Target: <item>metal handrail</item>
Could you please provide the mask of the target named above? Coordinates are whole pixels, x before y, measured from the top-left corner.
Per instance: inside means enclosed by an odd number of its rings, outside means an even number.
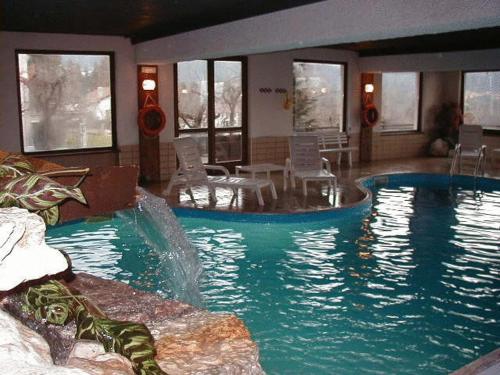
[[[484,175],[485,164],[486,154],[486,145],[482,145],[480,150],[478,158],[477,158],[475,167],[474,172],[474,177],[477,177],[480,167],[481,169],[481,175]]]
[[[479,151],[476,161],[474,169],[474,177],[477,177],[479,173],[484,176],[486,153],[486,145],[482,145]],[[457,168],[457,162],[458,164],[458,173],[462,172],[461,171],[461,167],[462,149],[461,144],[457,144],[455,147],[454,154],[451,165],[449,174],[451,178]]]
[[[451,176],[453,176],[454,171],[456,167],[458,157],[459,158],[461,158],[461,146],[460,144],[456,144],[452,161],[449,174],[451,178]],[[460,164],[462,163],[459,163],[459,173],[460,171]]]

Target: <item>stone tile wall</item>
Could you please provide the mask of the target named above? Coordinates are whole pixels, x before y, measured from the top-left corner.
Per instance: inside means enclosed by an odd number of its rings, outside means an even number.
[[[391,135],[374,132],[372,140],[372,160],[396,159],[426,156],[427,154],[430,141],[428,135],[423,133],[407,134],[397,134]]]
[[[160,180],[168,180],[173,173],[175,172],[176,168],[176,156],[174,146],[172,142],[164,142],[160,144]]]
[[[168,180],[174,172],[176,168],[176,159],[174,147],[172,142],[164,142],[160,144],[160,180]],[[135,145],[128,145],[120,146],[119,155],[119,164],[122,166],[133,165],[140,166],[139,145],[137,144]]]
[[[138,143],[133,145],[123,145],[119,147],[119,165],[121,166],[125,166],[132,165],[139,166],[140,162],[139,153],[139,147]]]
[[[384,135],[374,131],[372,141],[371,160],[378,160],[420,157],[427,155],[430,140],[426,133]],[[250,164],[265,163],[272,163],[284,165],[286,159],[289,155],[288,144],[288,137],[258,137],[250,139]],[[160,146],[160,174],[161,180],[168,180],[176,168],[176,159],[174,147],[172,142],[162,142]],[[126,145],[119,148],[119,165],[139,165],[139,145]],[[489,154],[487,159],[491,158],[491,149],[500,148],[500,136],[485,136],[484,141],[488,146]],[[360,134],[352,134],[349,141],[350,146],[360,147]],[[353,160],[355,164],[359,159],[359,150],[353,152]],[[334,165],[336,162],[336,155],[325,155]],[[342,158],[342,164],[347,163],[347,156]]]
[[[486,155],[487,161],[492,163],[495,168],[500,168],[500,135],[489,135],[483,137],[483,142],[487,147]],[[499,150],[494,152],[493,150]]]
[[[288,137],[258,137],[250,139],[250,148],[251,152],[250,157],[250,164],[271,163],[284,165],[289,153],[288,148]]]
[[[267,163],[271,163],[284,165],[286,160],[289,155],[288,137],[259,137],[250,139],[251,145],[251,151],[250,164]],[[359,148],[359,134],[353,134],[349,141],[349,144]],[[334,165],[337,159],[336,154],[332,153],[323,155],[330,160]],[[354,151],[352,156],[355,163],[359,160],[359,149]],[[347,163],[347,157],[343,155],[342,159],[342,163]]]

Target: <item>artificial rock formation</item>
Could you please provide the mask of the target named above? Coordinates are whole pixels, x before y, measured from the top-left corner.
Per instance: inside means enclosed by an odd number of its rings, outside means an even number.
[[[71,281],[66,284],[85,295],[98,305],[110,318],[118,320],[128,320],[144,323],[149,329],[154,338],[157,352],[156,360],[162,369],[170,375],[183,374],[257,374],[264,374],[259,362],[259,351],[243,322],[234,315],[213,313],[177,301],[165,300],[158,295],[137,290],[121,282],[105,280],[86,274],[80,273]]]
[[[12,290],[21,283],[60,273],[68,268],[68,262],[61,252],[46,245],[45,240],[45,225],[40,217],[23,209],[15,208],[0,209],[0,353],[1,373],[12,374],[62,375],[69,374],[112,375],[133,374],[131,364],[126,358],[114,353],[104,353],[101,344],[74,339],[77,326],[72,322],[64,326],[48,324],[37,319],[24,307],[24,296]],[[115,320],[136,322],[145,324],[155,339],[156,361],[167,374],[263,374],[259,361],[258,349],[242,321],[233,315],[212,313],[177,301],[165,300],[157,295],[136,290],[123,283],[106,280],[80,273],[65,285],[89,298],[110,318]],[[115,199],[107,199],[115,194],[117,180],[115,174],[125,175],[122,170],[116,169],[95,174],[84,193],[89,196],[87,211],[72,206],[75,202],[66,202],[60,209],[65,220],[121,209],[135,202],[135,179],[126,178],[129,189],[119,189],[126,192]],[[136,169],[130,168],[124,172],[136,176]]]
[[[47,342],[37,333],[28,328],[0,308],[0,361],[3,374],[68,375],[129,375],[133,374],[129,361],[114,353],[103,353],[102,346],[100,350],[93,345],[82,342],[78,347],[76,346],[70,355],[67,366],[55,366],[52,360]]]
[[[29,212],[25,209],[14,207],[0,209],[0,291],[7,291],[26,281],[39,279],[44,276],[60,273],[68,268],[68,261],[61,252],[48,246],[45,242],[45,225],[41,217],[35,214]]]
[[[68,287],[86,296],[112,319],[140,322],[146,325],[155,339],[155,345],[157,352],[155,359],[162,369],[170,375],[181,374],[257,374],[263,374],[259,361],[259,354],[257,346],[252,340],[246,327],[236,316],[228,314],[217,314],[177,301],[165,300],[158,295],[137,290],[123,283],[102,279],[86,274],[80,273],[66,283]],[[66,365],[77,365],[72,358],[73,352],[79,352],[74,347],[75,343],[73,339],[76,328],[71,325],[64,327],[48,325],[38,322],[23,311],[20,296],[11,295],[0,301],[0,306],[43,335],[51,347],[52,358],[58,363]]]

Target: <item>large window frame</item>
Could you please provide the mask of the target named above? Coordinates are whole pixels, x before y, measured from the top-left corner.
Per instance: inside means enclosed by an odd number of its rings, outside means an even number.
[[[248,163],[248,93],[247,70],[247,57],[232,57],[230,58],[204,59],[198,59],[207,63],[207,93],[208,97],[207,108],[207,128],[191,129],[180,129],[179,122],[179,100],[178,63],[174,64],[174,132],[176,138],[184,134],[200,134],[207,133],[208,137],[208,164],[222,165],[232,170],[237,165],[243,164],[244,165]],[[242,113],[241,118],[241,127],[231,127],[217,128],[215,125],[215,82],[214,66],[217,61],[235,61],[241,63],[241,84],[242,92],[241,109]],[[224,161],[218,162],[215,160],[216,140],[217,133],[230,132],[232,131],[241,131],[241,160],[233,161]]]
[[[304,63],[332,65],[340,65],[343,71],[342,84],[343,95],[342,102],[342,122],[340,132],[347,132],[347,89],[348,65],[346,62],[336,61],[320,60],[298,59],[294,59],[292,63]],[[296,80],[294,75],[293,77],[293,86],[294,108],[295,112],[296,88]],[[300,131],[304,129],[297,126],[295,113],[294,111],[293,118],[293,127],[294,131],[298,130]],[[314,131],[321,130],[328,130],[333,128],[330,126],[321,126],[313,128]],[[292,69],[293,71],[293,64]]]
[[[117,148],[116,110],[115,74],[115,53],[111,51],[61,50],[46,50],[24,49],[15,49],[16,70],[18,105],[18,109],[21,147],[22,154],[37,155],[58,155],[77,154],[96,153],[115,152]],[[70,55],[95,56],[105,56],[109,58],[109,72],[110,92],[111,142],[111,146],[95,147],[66,148],[50,150],[30,151],[26,151],[25,147],[23,117],[21,95],[21,83],[19,57],[22,54],[57,55],[63,56]]]
[[[465,125],[471,125],[466,122],[465,103],[465,77],[467,73],[481,73],[500,72],[500,69],[491,69],[489,70],[472,70],[462,71],[460,84],[461,88],[460,93],[460,105],[461,111],[463,115],[463,121]],[[493,135],[500,135],[500,122],[497,129],[486,128],[481,124],[477,124],[483,126],[483,133]],[[500,115],[499,118],[500,121]]]
[[[413,134],[422,132],[422,100],[423,76],[422,72],[382,72],[380,75],[380,83],[381,91],[383,92],[384,88],[382,83],[384,74],[399,73],[410,73],[415,74],[417,80],[416,87],[417,91],[416,93],[417,97],[416,102],[416,117],[414,125],[416,125],[414,129],[409,130],[405,129],[381,129],[381,134],[385,135]],[[380,97],[380,107],[381,121],[383,118],[383,112],[382,93]]]

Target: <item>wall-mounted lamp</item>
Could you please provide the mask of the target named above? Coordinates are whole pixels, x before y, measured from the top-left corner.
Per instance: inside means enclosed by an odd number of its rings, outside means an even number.
[[[142,82],[142,89],[145,91],[152,91],[156,89],[156,82],[152,79],[144,79]]]
[[[373,93],[374,91],[374,85],[370,83],[364,85],[364,92],[367,93]]]
[[[148,104],[158,104],[158,70],[157,66],[151,65],[138,65],[138,95],[139,109],[141,109]]]

